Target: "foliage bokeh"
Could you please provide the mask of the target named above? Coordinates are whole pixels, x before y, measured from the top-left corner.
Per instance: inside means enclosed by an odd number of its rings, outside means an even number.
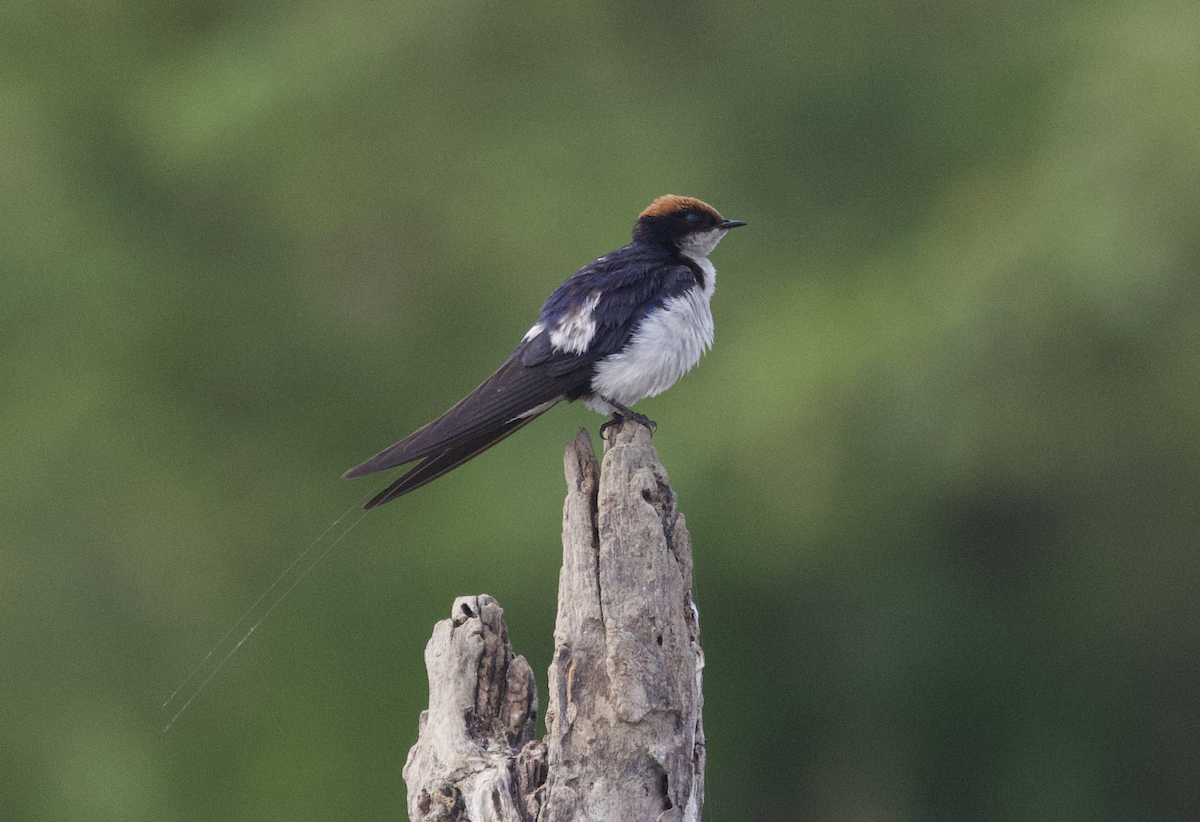
[[[0,514],[0,819],[403,819],[402,765],[426,697],[421,648],[456,595],[488,591],[503,603],[514,643],[546,680],[557,582],[561,444],[599,417],[565,406],[463,470],[364,519],[253,635],[168,735],[161,701],[286,565],[368,489],[336,479],[341,471],[435,416],[490,372],[530,324],[542,299],[571,270],[624,241],[636,212],[662,192],[696,195],[749,224],[718,248],[717,348],[667,395],[644,403],[696,545],[696,583],[707,655],[708,819],[1168,820],[1200,817],[1200,563],[1195,548],[1200,529],[1200,8],[1183,0],[790,3],[151,2],[7,4],[0,12],[0,452],[6,454]]]

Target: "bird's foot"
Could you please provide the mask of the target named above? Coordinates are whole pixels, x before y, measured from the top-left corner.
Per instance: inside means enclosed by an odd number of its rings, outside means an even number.
[[[600,434],[603,440],[607,430],[611,427],[619,425],[628,418],[644,426],[652,436],[656,432],[657,423],[644,415],[633,411],[622,405],[609,401],[615,408],[611,419],[600,426]]]

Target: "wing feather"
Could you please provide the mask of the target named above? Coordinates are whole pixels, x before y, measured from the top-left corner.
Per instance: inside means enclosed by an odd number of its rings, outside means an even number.
[[[524,365],[520,354],[529,343],[523,343],[498,370],[466,397],[438,418],[344,474],[346,478],[358,477],[401,465],[436,454],[440,455],[463,444],[485,441],[492,445],[519,428],[514,422],[527,422],[590,380],[593,360],[575,355],[557,355],[531,366]]]
[[[482,434],[438,453],[428,455],[417,465],[368,502],[363,509],[367,510],[415,490],[435,480],[503,440],[538,417],[543,411],[514,420],[499,428]]]

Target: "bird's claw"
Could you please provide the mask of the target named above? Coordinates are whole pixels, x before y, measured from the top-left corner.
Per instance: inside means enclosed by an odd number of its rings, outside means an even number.
[[[614,426],[618,426],[623,423],[626,419],[630,419],[645,427],[650,433],[652,437],[656,431],[657,423],[642,414],[625,409],[623,413],[614,413],[611,419],[607,421],[600,426],[600,434],[603,440],[608,429]]]

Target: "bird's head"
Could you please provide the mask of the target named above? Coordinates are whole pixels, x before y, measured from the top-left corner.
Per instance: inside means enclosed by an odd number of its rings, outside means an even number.
[[[707,257],[730,228],[746,225],[743,221],[725,219],[711,206],[696,198],[676,195],[664,195],[654,200],[639,216],[633,230],[633,239],[675,245],[684,253],[696,257]]]

